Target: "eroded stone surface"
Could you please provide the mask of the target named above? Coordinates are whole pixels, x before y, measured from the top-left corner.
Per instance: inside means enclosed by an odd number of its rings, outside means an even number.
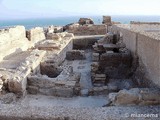
[[[111,97],[112,104],[115,105],[155,105],[160,104],[160,96],[159,91],[158,89],[148,88],[132,88],[134,89],[126,90],[122,90],[117,93],[114,97],[115,98]]]

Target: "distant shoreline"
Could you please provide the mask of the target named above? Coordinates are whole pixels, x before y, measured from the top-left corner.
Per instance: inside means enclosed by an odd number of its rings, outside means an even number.
[[[44,27],[52,25],[62,26],[72,23],[74,23],[80,19],[78,18],[85,17],[87,16],[76,16],[74,17],[65,17],[49,18],[36,18],[38,19],[34,18],[30,19],[12,20],[0,20],[0,29],[14,26],[18,25],[22,25],[25,26],[26,29],[31,29],[31,28],[39,26],[40,27]],[[142,21],[151,22],[160,22],[160,16],[141,16],[139,15],[135,16],[131,15],[126,16],[122,15],[123,16],[118,15],[114,16],[112,16],[112,20],[115,21],[122,22],[120,23],[127,24],[131,22],[129,21],[140,21],[144,22]],[[102,22],[102,16],[88,16],[88,17],[93,19],[95,22],[95,24],[101,24]]]

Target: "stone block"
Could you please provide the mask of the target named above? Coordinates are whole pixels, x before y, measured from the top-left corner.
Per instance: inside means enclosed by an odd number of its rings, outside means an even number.
[[[123,90],[119,91],[116,97],[116,102],[115,100],[114,104],[119,105],[128,105],[139,104],[140,100],[139,102],[141,96],[139,94],[139,89],[133,89],[129,91],[125,90]]]
[[[140,89],[140,93],[142,97],[142,100],[147,101],[159,101],[160,103],[160,91],[158,89],[146,88],[144,89]]]
[[[66,54],[66,59],[69,60],[82,60],[86,59],[85,52],[82,50],[71,50],[73,51],[68,51]]]
[[[102,86],[104,87],[93,87],[93,88],[89,90],[89,95],[93,95],[91,96],[96,95],[108,95],[108,87],[106,86]]]
[[[55,86],[58,87],[63,87],[67,84],[65,83],[67,82],[58,80],[56,81],[55,82]]]
[[[99,53],[93,53],[92,56],[92,61],[99,61]]]
[[[106,75],[104,74],[96,74],[95,77],[98,78],[106,78]]]
[[[111,33],[107,33],[105,36],[97,41],[99,44],[112,44],[113,42],[113,34]]]
[[[74,95],[74,89],[72,88],[68,88],[56,87],[56,96],[59,97],[73,97]]]
[[[42,77],[34,76],[30,76],[29,78],[28,76],[28,80],[27,83],[28,81],[28,86],[35,86],[39,88],[48,88],[56,86],[55,85],[55,80],[54,79],[50,80],[50,78],[41,76]]]
[[[27,35],[26,35],[28,39],[34,43],[38,43],[36,42],[46,39],[45,36],[43,28],[39,27],[34,27],[36,28],[33,28],[27,31],[26,32]]]
[[[129,90],[121,90],[117,93],[115,94],[114,99],[109,99],[111,100],[113,105],[156,105],[160,104],[160,96],[159,89],[149,88],[133,88]]]
[[[38,87],[34,86],[28,86],[27,89],[28,93],[31,94],[37,94],[39,90]]]

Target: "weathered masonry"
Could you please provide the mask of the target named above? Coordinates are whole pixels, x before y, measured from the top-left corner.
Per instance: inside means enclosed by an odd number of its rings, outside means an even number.
[[[89,120],[98,119],[126,119],[126,113],[132,114],[133,112],[158,114],[156,113],[159,111],[160,99],[160,23],[156,22],[137,22],[133,21],[129,24],[122,24],[112,21],[111,16],[103,16],[103,23],[99,25],[94,24],[93,20],[89,18],[81,18],[77,23],[69,24],[65,26],[49,26],[44,28],[38,27],[26,30],[24,26],[18,26],[11,28],[0,30],[0,115],[0,119],[5,119],[9,120],[18,119],[29,119],[37,120],[41,119],[48,120],[52,119],[65,120],[71,120],[76,119],[80,120],[85,119]],[[130,117],[127,116],[128,119],[135,119]],[[115,110],[121,111],[116,113]],[[150,105],[155,105],[151,107]]]
[[[130,25],[113,25],[110,30],[118,35],[123,36],[123,41],[126,45],[126,46],[131,52],[134,59],[135,61],[138,57],[139,66],[136,72],[135,73],[135,78],[139,83],[148,84],[148,85],[160,87],[160,53],[160,38],[158,28],[160,28],[160,24],[158,23],[145,23],[137,22],[139,23],[133,22],[132,21]]]

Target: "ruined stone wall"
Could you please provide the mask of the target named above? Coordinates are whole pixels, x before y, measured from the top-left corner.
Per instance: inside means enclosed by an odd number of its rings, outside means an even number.
[[[35,27],[37,28],[32,28],[32,29],[26,32],[27,33],[27,37],[32,43],[34,46],[34,43],[38,43],[36,42],[46,39],[45,36],[43,28],[39,27]]]
[[[139,67],[137,71],[136,72],[137,77],[136,79],[140,81],[144,84],[148,84],[147,85],[160,87],[160,53],[160,40],[156,39],[155,35],[154,37],[153,35],[152,37],[145,33],[139,33],[126,28],[119,27],[115,25],[113,25],[111,31],[115,33],[120,34],[123,36],[123,40],[126,45],[126,47],[131,51],[134,58],[137,54],[138,55],[139,61]]]
[[[23,26],[17,26],[12,28],[0,30],[0,61],[6,56],[13,53],[18,52],[16,53],[27,50],[29,46],[29,42],[27,38],[26,37],[25,27]]]
[[[80,25],[76,25],[78,26],[69,26],[68,30],[67,31],[67,32],[74,33],[74,35],[102,35],[106,34],[106,25],[82,25],[84,26]]]
[[[13,74],[12,72],[8,79],[8,88],[10,92],[12,92],[16,93],[20,95],[25,95],[26,91],[27,82],[27,78],[30,74],[35,72],[38,71],[39,71],[39,66],[42,59],[45,55],[46,53],[45,51],[33,50],[30,54],[30,55],[26,57],[24,61],[18,66],[17,67],[14,71]]]
[[[60,50],[58,54],[59,60],[60,61],[64,61],[66,57],[66,52],[72,50],[73,48],[73,41],[71,39],[63,48],[61,51]]]
[[[136,54],[137,49],[136,46],[137,41],[136,43],[137,39],[137,33],[134,32],[129,30],[117,27],[113,25],[111,29],[109,30],[111,31],[115,34],[119,35],[117,37],[117,39],[120,35],[121,36],[123,37],[123,40],[126,45],[127,49],[129,49],[134,57]]]
[[[155,31],[159,30],[160,32],[160,22],[137,22],[131,21],[130,26],[131,29],[138,31]]]
[[[84,37],[82,36],[78,36],[73,39],[73,48],[76,49],[81,49],[85,48],[86,50],[87,47],[91,47],[96,41],[97,43],[97,40],[101,39],[101,38],[105,36],[103,35],[95,35],[97,36],[94,35],[92,36],[84,36]]]

